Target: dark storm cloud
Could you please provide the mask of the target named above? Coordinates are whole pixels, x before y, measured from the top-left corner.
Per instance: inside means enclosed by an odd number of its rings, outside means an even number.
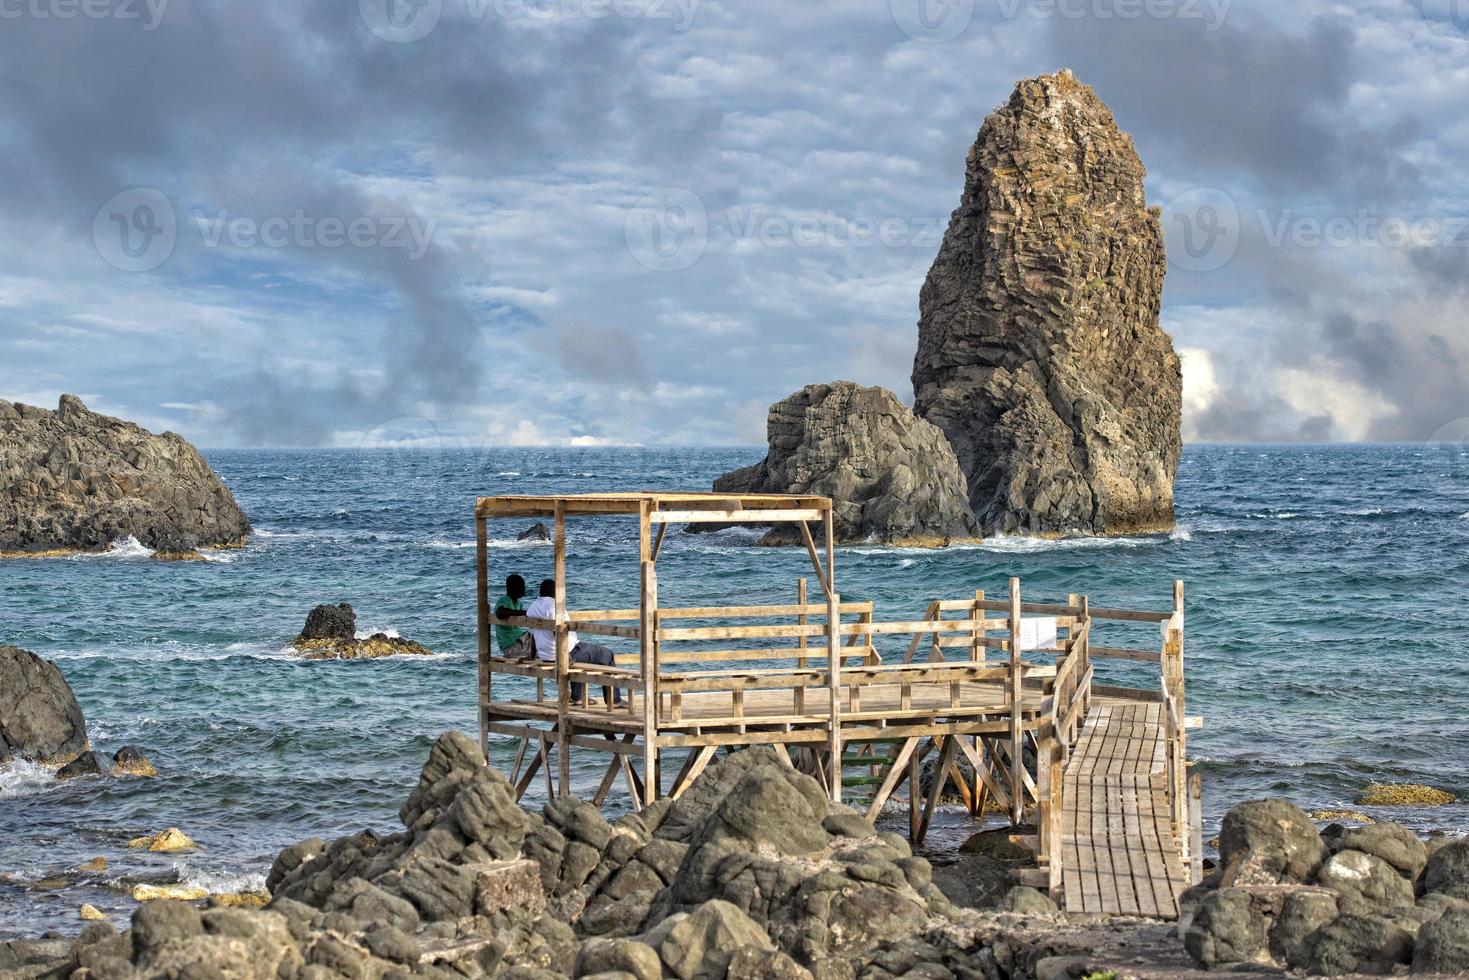
[[[1400,110],[1388,124],[1365,125],[1347,105],[1352,86],[1362,78],[1361,54],[1356,25],[1341,14],[1322,14],[1298,30],[1273,24],[1263,11],[1236,4],[1222,24],[1211,31],[1206,21],[1153,18],[1131,20],[1057,17],[1049,20],[1049,42],[1060,64],[1072,67],[1108,101],[1123,127],[1133,132],[1150,169],[1165,168],[1174,178],[1185,175],[1194,184],[1239,187],[1242,179],[1272,193],[1320,195],[1333,189],[1368,190],[1376,197],[1410,194],[1420,188],[1420,170],[1403,151],[1422,131],[1412,110]]]

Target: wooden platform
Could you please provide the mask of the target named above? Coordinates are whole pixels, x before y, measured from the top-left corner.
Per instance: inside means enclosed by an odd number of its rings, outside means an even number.
[[[1175,919],[1179,895],[1188,885],[1183,859],[1183,836],[1176,824],[1169,796],[1168,743],[1163,704],[1135,703],[1095,704],[1088,714],[1076,746],[1064,770],[1061,839],[1061,876],[1066,910],[1072,912],[1123,914]]]

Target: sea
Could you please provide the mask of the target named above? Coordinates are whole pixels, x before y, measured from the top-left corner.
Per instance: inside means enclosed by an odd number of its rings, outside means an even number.
[[[0,773],[0,938],[79,929],[78,906],[88,902],[125,925],[134,883],[183,882],[218,892],[259,889],[277,851],[301,838],[400,828],[397,814],[438,734],[475,728],[474,502],[477,495],[707,488],[714,476],[759,458],[760,449],[208,450],[207,455],[256,526],[248,547],[201,562],[157,562],[135,541],[120,541],[105,555],[0,562],[0,638],[57,662],[80,701],[96,748],[141,747],[159,768],[158,777],[60,781],[23,762]],[[860,544],[838,550],[837,585],[844,598],[875,601],[879,618],[919,618],[931,600],[1001,592],[1019,575],[1027,601],[1057,601],[1078,592],[1097,605],[1166,610],[1175,578],[1186,582],[1187,711],[1205,718],[1189,745],[1203,782],[1206,838],[1232,804],[1266,795],[1288,797],[1309,808],[1356,808],[1427,831],[1469,832],[1469,804],[1393,811],[1354,806],[1353,799],[1370,782],[1424,782],[1469,798],[1469,445],[1199,446],[1186,448],[1177,478],[1178,527],[1171,533],[1108,538],[1000,538],[933,551]],[[707,535],[670,534],[658,564],[663,602],[705,605],[794,601],[796,579],[810,570],[804,550],[760,548],[748,528]],[[568,590],[574,608],[636,605],[635,523],[625,519],[573,519],[569,524]],[[298,660],[289,645],[315,603],[351,602],[362,633],[389,631],[425,644],[435,655],[346,662]],[[549,545],[517,539],[527,520],[491,525],[491,580],[516,571],[532,583],[552,573]],[[128,840],[177,826],[200,845],[196,851],[168,856],[126,847]],[[1157,626],[1098,622],[1095,644],[1156,647]],[[1152,687],[1157,666],[1122,663],[1099,669],[1099,681]],[[975,828],[962,810],[945,813],[930,847],[952,846]],[[573,782],[588,792],[601,775],[595,759],[577,756]],[[509,767],[514,745],[496,739],[492,761]],[[78,873],[77,865],[101,855],[108,869]],[[898,658],[905,640],[893,637],[883,655]],[[614,793],[608,811],[629,805]],[[542,805],[539,784],[526,803]]]

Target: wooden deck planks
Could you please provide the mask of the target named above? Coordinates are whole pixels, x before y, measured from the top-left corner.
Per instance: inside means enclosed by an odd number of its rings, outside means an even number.
[[[1173,918],[1177,915],[1177,898],[1187,884],[1166,788],[1166,738],[1160,704],[1152,703],[1116,702],[1096,705],[1088,715],[1063,775],[1065,787],[1062,820],[1062,893],[1068,911]]]

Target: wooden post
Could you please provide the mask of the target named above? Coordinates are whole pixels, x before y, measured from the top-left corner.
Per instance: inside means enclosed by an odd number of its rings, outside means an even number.
[[[1009,627],[1011,632],[1007,700],[1010,709],[1011,801],[1011,818],[1013,824],[1018,825],[1023,821],[1025,785],[1022,734],[1023,695],[1021,657],[1021,586],[1019,577],[1012,577],[1009,582]]]
[[[1064,779],[1060,748],[1053,743],[1049,760],[1045,763],[1049,767],[1052,798],[1049,827],[1050,835],[1049,891],[1053,900],[1060,904],[1063,900],[1062,881],[1064,850],[1061,845],[1065,799]]]
[[[1084,685],[1078,692],[1083,702],[1083,707],[1077,722],[1078,730],[1081,723],[1079,719],[1089,712],[1091,697],[1091,682],[1085,678],[1091,668],[1090,655],[1091,631],[1088,630],[1082,644],[1082,654],[1084,658],[1077,668],[1077,682],[1079,686]],[[1089,598],[1084,595],[1080,597],[1083,623],[1090,623]]]
[[[1177,689],[1175,695],[1178,702],[1180,717],[1186,717],[1186,711],[1184,687],[1183,646],[1184,600],[1184,581],[1176,580],[1173,587],[1174,612],[1178,619],[1179,627],[1176,631],[1175,646],[1172,669],[1175,675],[1174,680]]]
[[[1190,884],[1199,884],[1203,879],[1202,856],[1202,788],[1201,777],[1197,774],[1192,774],[1189,779],[1188,787],[1189,793],[1189,828],[1187,833],[1188,849],[1186,856],[1189,863]]]
[[[842,787],[841,680],[840,600],[836,591],[834,573],[834,513],[829,507],[824,516],[826,561],[827,619],[829,709],[830,797],[834,802],[840,802]]]
[[[554,566],[555,592],[554,615],[556,624],[555,635],[555,648],[557,681],[558,755],[560,795],[570,794],[570,760],[571,734],[569,721],[570,693],[569,669],[570,665],[569,630],[566,601],[567,587],[565,568],[566,552],[564,503],[557,500],[554,511]]]
[[[488,554],[486,518],[476,516],[476,523],[478,656],[478,714],[481,751],[488,764],[488,731],[492,676],[490,660],[491,652],[490,615],[488,595]]]
[[[804,714],[806,707],[805,700],[806,690],[804,682],[798,682],[793,695],[793,709],[796,714]],[[797,667],[804,671],[809,664],[806,654],[808,639],[803,635],[798,638],[798,647],[800,651]],[[807,588],[807,580],[804,576],[798,579],[797,593],[798,604],[803,607],[808,603]],[[809,620],[803,611],[797,618],[798,625],[805,626]]]
[[[640,664],[643,686],[643,724],[644,728],[643,759],[644,772],[642,805],[649,805],[657,799],[660,787],[659,773],[658,714],[661,698],[658,681],[657,634],[658,630],[656,569],[649,542],[649,509],[646,503],[641,508],[639,537],[641,558],[640,569],[639,646]]]

